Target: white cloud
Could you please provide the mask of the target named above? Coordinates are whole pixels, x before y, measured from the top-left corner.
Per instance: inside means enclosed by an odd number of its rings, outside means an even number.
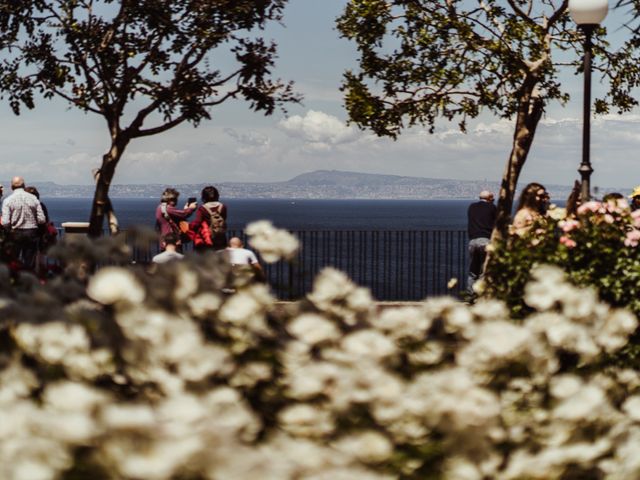
[[[157,152],[140,152],[124,153],[122,161],[131,165],[146,168],[151,167],[155,168],[172,167],[179,166],[189,155],[189,151],[162,150]]]
[[[295,115],[280,121],[278,125],[288,136],[301,139],[309,145],[313,151],[318,150],[323,150],[328,151],[334,146],[355,141],[359,137],[359,133],[355,128],[348,126],[336,117],[319,111],[309,110],[304,117]]]
[[[271,143],[271,138],[256,131],[250,131],[245,133],[241,133],[234,129],[230,128],[225,128],[223,131],[230,137],[234,139],[239,145],[235,151],[240,155],[257,155],[262,154],[269,150]]]

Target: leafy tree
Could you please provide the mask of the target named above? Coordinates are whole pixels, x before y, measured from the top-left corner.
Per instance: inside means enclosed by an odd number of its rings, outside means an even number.
[[[509,222],[517,182],[533,141],[537,126],[548,104],[553,101],[566,102],[570,97],[560,84],[559,73],[562,67],[572,68],[577,74],[582,68],[583,36],[567,14],[568,0],[350,0],[337,23],[341,35],[356,42],[359,53],[359,70],[346,72],[343,85],[346,107],[353,122],[382,136],[396,137],[405,128],[419,124],[428,125],[432,133],[437,119],[458,120],[460,129],[465,132],[468,121],[486,110],[500,117],[514,120],[514,135],[499,194],[497,233],[504,233]],[[594,31],[594,71],[599,71],[610,86],[608,93],[595,101],[595,112],[603,113],[613,106],[620,112],[627,111],[638,103],[629,92],[639,81],[638,56],[631,41],[614,50],[607,44],[605,27]]]
[[[281,20],[286,0],[5,0],[0,3],[0,48],[4,49],[0,63],[0,94],[8,100],[15,114],[19,114],[22,107],[33,108],[36,94],[46,98],[61,97],[75,107],[104,117],[110,136],[110,146],[96,175],[96,186],[89,231],[94,236],[100,235],[105,217],[110,208],[109,189],[117,166],[128,144],[134,139],[161,133],[187,121],[196,126],[203,120],[211,117],[211,108],[233,98],[246,100],[252,109],[269,114],[286,102],[298,100],[290,85],[271,78],[271,71],[276,55],[276,45],[263,40],[259,33],[267,23]]]

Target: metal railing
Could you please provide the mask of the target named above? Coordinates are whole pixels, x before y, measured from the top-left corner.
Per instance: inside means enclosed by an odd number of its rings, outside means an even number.
[[[280,299],[297,299],[311,290],[314,277],[323,267],[334,267],[345,272],[358,284],[369,288],[377,300],[396,301],[420,300],[426,297],[447,294],[459,294],[466,284],[467,266],[467,236],[465,231],[446,231],[425,230],[421,231],[302,231],[292,232],[301,240],[302,248],[297,257],[291,264],[278,263],[267,267],[268,278]],[[450,290],[447,285],[452,278],[458,278],[457,285]]]
[[[357,284],[369,288],[376,299],[383,301],[405,301],[420,300],[427,297],[448,294],[457,295],[464,289],[468,270],[467,233],[462,230],[371,231],[353,230],[305,230],[292,232],[300,240],[302,247],[296,258],[292,262],[262,263],[269,283],[275,295],[282,300],[299,299],[312,290],[313,279],[325,267],[333,267],[343,271]],[[158,246],[155,242],[147,248],[133,247],[133,259],[139,263],[148,263],[158,250]],[[246,240],[243,231],[228,231],[227,237],[236,236]],[[459,281],[452,289],[447,284],[453,277]],[[187,244],[186,251],[191,247]]]

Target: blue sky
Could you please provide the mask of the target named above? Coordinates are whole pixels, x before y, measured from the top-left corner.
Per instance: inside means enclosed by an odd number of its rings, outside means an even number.
[[[298,174],[318,169],[332,169],[389,174],[444,178],[500,180],[508,153],[513,130],[510,122],[483,116],[466,135],[458,132],[454,125],[440,123],[437,133],[431,136],[423,127],[404,132],[398,140],[381,139],[347,124],[339,86],[344,70],[355,66],[356,55],[353,44],[339,38],[333,22],[346,4],[346,0],[291,0],[285,12],[284,25],[273,25],[266,32],[280,44],[276,76],[296,81],[296,89],[305,96],[304,104],[290,106],[288,118],[278,112],[269,118],[253,113],[242,103],[226,104],[214,110],[212,120],[204,122],[197,128],[186,125],[155,137],[137,140],[129,146],[116,174],[116,183],[166,183],[286,180]],[[0,140],[3,146],[0,180],[18,174],[33,182],[49,180],[65,184],[91,184],[91,169],[97,167],[108,144],[106,128],[100,117],[71,110],[62,102],[39,101],[36,109],[15,118],[6,103],[0,105]],[[582,78],[569,76],[565,80],[574,99],[565,107],[552,106],[540,125],[530,157],[523,173],[523,181],[535,180],[550,184],[572,184],[580,161]],[[631,114],[594,119],[592,123],[592,159],[595,170],[592,182],[596,186],[628,188],[640,183],[636,156],[640,150],[640,115]],[[614,38],[622,35],[616,31],[623,18],[620,13],[610,14],[605,23]]]

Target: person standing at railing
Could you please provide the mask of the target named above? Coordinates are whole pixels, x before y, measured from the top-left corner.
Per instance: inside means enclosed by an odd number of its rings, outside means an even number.
[[[473,292],[472,287],[475,282],[481,277],[486,255],[486,247],[489,243],[492,231],[494,227],[497,214],[497,210],[494,204],[494,194],[486,189],[479,193],[479,201],[472,203],[468,209],[468,220],[469,254],[470,260],[468,282],[467,286],[469,293]]]
[[[180,193],[175,188],[166,188],[162,194],[160,203],[156,210],[156,227],[160,236],[160,247],[163,252],[166,247],[162,241],[163,237],[170,233],[174,234],[179,238],[177,248],[178,252],[182,252],[181,234],[186,232],[188,225],[185,220],[196,210],[197,204],[194,199],[190,199],[185,205],[183,209],[178,209],[177,204]],[[185,232],[182,231],[184,224]]]
[[[225,205],[219,201],[219,191],[213,186],[207,186],[202,189],[201,195],[202,205],[199,206],[196,212],[195,219],[190,223],[191,237],[194,243],[194,250],[200,252],[211,250],[217,251],[224,250],[227,246],[226,234],[227,226],[226,222],[227,216],[227,209]]]
[[[23,268],[29,270],[34,270],[38,244],[38,227],[46,223],[45,214],[39,201],[35,196],[25,191],[25,183],[23,177],[15,176],[11,182],[12,194],[3,201],[1,223],[4,228],[10,231],[11,239],[14,245],[14,253],[15,259],[20,261]]]

